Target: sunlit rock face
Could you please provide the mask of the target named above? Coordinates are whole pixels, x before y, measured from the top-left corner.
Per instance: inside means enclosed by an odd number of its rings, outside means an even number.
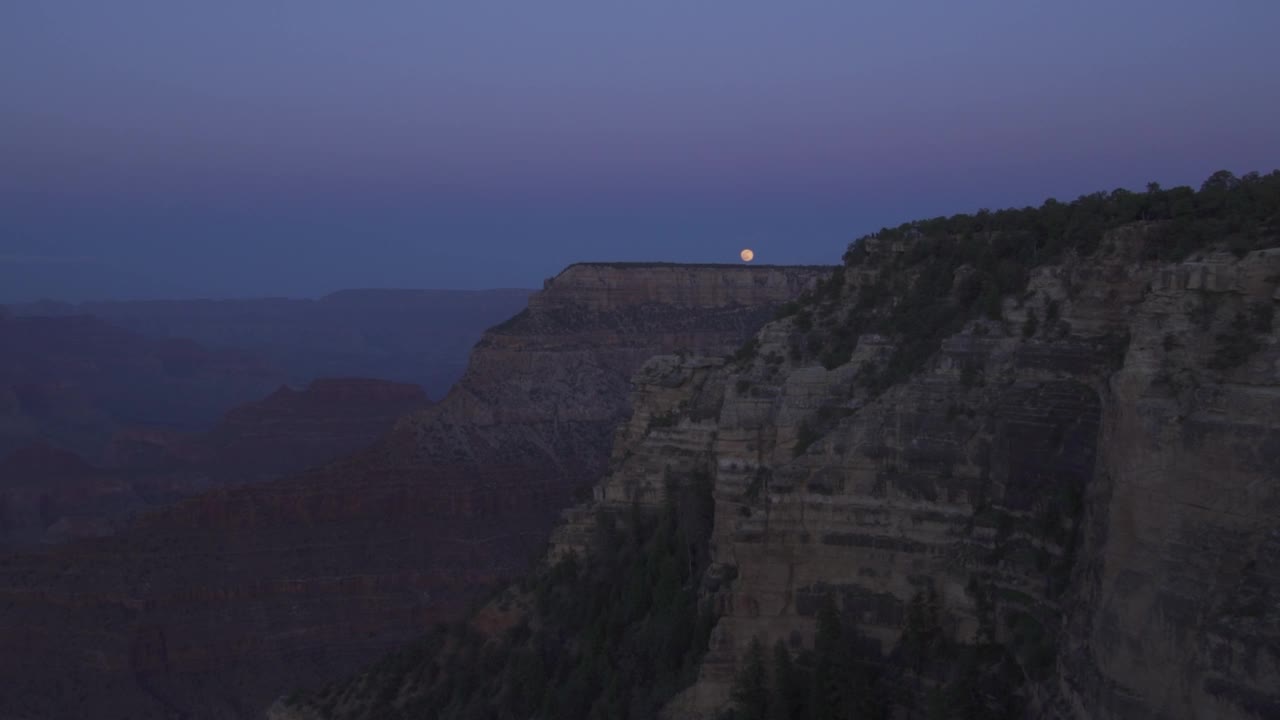
[[[728,355],[772,317],[779,306],[831,272],[831,268],[649,265],[575,265],[548,282],[526,311],[485,333],[456,389],[431,407],[403,416],[392,431],[361,453],[282,480],[211,492],[149,517],[111,539],[77,542],[49,553],[0,560],[0,675],[24,688],[24,693],[0,693],[0,716],[260,718],[271,701],[292,688],[311,688],[344,675],[442,620],[457,618],[484,587],[519,574],[542,549],[556,515],[606,471],[615,429],[630,415],[630,378],[647,358],[662,353]],[[241,419],[264,432],[298,402],[279,398]],[[262,436],[250,435],[236,446],[256,443]],[[326,428],[308,425],[320,438]]]

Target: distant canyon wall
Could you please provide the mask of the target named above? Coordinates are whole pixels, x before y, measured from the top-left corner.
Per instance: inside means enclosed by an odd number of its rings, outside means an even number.
[[[342,676],[439,621],[457,618],[482,587],[520,574],[542,546],[557,513],[605,472],[614,432],[629,414],[630,377],[647,358],[662,353],[730,354],[774,315],[780,305],[831,272],[832,268],[608,265],[575,265],[530,299],[529,308],[484,334],[456,388],[438,404],[403,417],[391,432],[364,452],[283,480],[212,492],[151,516],[113,538],[75,543],[48,553],[0,560],[1,672],[24,690],[0,697],[0,716],[38,716],[256,718],[287,687],[310,687]]]
[[[400,416],[430,404],[419,386],[378,380],[337,378],[316,381],[300,391],[283,386],[264,399],[234,407],[217,426],[206,432],[185,432],[156,428],[126,428],[115,431],[99,461],[93,462],[47,441],[36,441],[0,457],[0,552],[114,533],[138,516],[208,490],[267,481],[323,464],[366,447],[390,430]]]
[[[524,308],[531,290],[515,289],[468,291],[442,290],[367,290],[343,290],[315,300],[280,298],[221,300],[173,300],[63,303],[47,301],[12,305],[11,314],[47,316],[89,314],[150,338],[186,338],[215,349],[233,349],[249,352],[280,369],[291,384],[303,385],[323,377],[368,377],[422,385],[433,399],[444,395],[464,371],[470,349],[486,329]]]

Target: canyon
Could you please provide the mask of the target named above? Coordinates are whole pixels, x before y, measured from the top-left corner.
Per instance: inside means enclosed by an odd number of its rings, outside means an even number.
[[[0,551],[112,533],[138,515],[212,488],[271,480],[363,449],[391,427],[396,417],[427,404],[423,390],[394,376],[429,384],[443,395],[461,374],[468,350],[485,328],[524,306],[529,290],[466,291],[347,290],[316,300],[274,299],[59,303],[47,301],[0,308]]]
[[[272,720],[391,718],[425,710],[430,717],[519,717],[550,712],[568,693],[583,717],[760,718],[782,663],[759,660],[762,646],[814,677],[843,661],[841,678],[795,700],[798,704],[860,702],[866,717],[1258,720],[1280,715],[1280,483],[1280,209],[1280,173],[1241,180],[1218,173],[1200,189],[1086,195],[1074,203],[922,221],[862,238],[849,248],[843,268],[792,304],[733,355],[679,353],[653,357],[635,374],[631,416],[617,431],[608,471],[583,502],[563,512],[541,564],[477,611],[464,630],[441,631],[318,693],[280,699]],[[654,646],[628,633],[627,608],[650,608],[637,617],[648,623],[681,593],[697,592],[688,614],[663,621],[686,632],[715,616],[693,674],[682,687],[670,679],[660,712],[648,709],[650,666],[626,663]],[[715,511],[706,541],[681,534],[681,519],[703,487]],[[661,561],[687,565],[688,584],[663,588]],[[611,587],[600,583],[620,554],[634,564]],[[666,546],[672,527],[691,544]],[[547,683],[530,694],[529,673]]]
[[[276,481],[218,488],[141,518],[112,537],[78,540],[44,552],[0,558],[1,672],[17,690],[0,697],[0,717],[148,717],[257,718],[284,689],[308,689],[337,679],[438,622],[456,619],[489,588],[518,575],[539,555],[555,517],[606,471],[614,432],[630,413],[629,377],[655,353],[728,354],[750,337],[786,303],[831,272],[827,267],[582,264],[569,267],[529,298],[527,309],[483,334],[458,385],[436,404],[401,417],[391,431],[361,452]]]

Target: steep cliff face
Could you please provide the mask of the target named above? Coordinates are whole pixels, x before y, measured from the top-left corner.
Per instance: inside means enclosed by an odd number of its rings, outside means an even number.
[[[1138,274],[1145,296],[1131,308],[1131,341],[1123,365],[1102,391],[1104,408],[1099,467],[1089,494],[1080,568],[1059,664],[1059,687],[1074,717],[1261,718],[1280,716],[1280,444],[1280,324],[1271,320],[1280,298],[1280,252],[1279,248],[1250,254],[1239,261],[1221,256]]]
[[[614,428],[629,414],[630,375],[651,355],[679,350],[718,353],[731,351],[771,318],[779,307],[829,272],[830,268],[808,268],[632,264],[598,265],[572,265],[531,297],[528,309],[486,333],[474,351],[466,373],[449,396],[437,406],[402,423],[401,432],[413,436],[420,462],[429,465],[433,473],[501,482],[512,477],[506,466],[521,467],[520,491],[546,495],[546,509],[561,509],[570,492],[593,483],[604,469]]]
[[[665,483],[708,471],[715,477],[716,518],[711,578],[736,578],[716,595],[720,615],[698,683],[672,702],[671,717],[710,717],[726,705],[739,663],[751,640],[812,648],[816,612],[824,595],[834,595],[846,621],[874,645],[898,692],[918,695],[950,678],[903,671],[901,646],[914,606],[926,598],[941,632],[958,644],[992,644],[1009,654],[1016,693],[1035,716],[1090,718],[1262,718],[1280,711],[1276,547],[1280,523],[1280,342],[1270,318],[1280,291],[1280,248],[1242,256],[1214,252],[1183,263],[1144,262],[1147,244],[1161,239],[1136,227],[1108,235],[1104,251],[1036,269],[1021,301],[1005,299],[1001,322],[976,318],[948,337],[924,368],[879,394],[867,391],[895,346],[883,337],[863,335],[849,361],[829,369],[792,351],[808,318],[790,318],[764,328],[754,358],[724,366],[697,358],[657,358],[637,375],[636,413],[618,436],[615,470],[596,489],[593,504],[567,512],[552,555],[586,548],[600,511],[622,517],[633,502],[658,504]],[[870,243],[867,262],[846,271],[846,299],[875,277],[883,256],[909,250]],[[835,318],[843,306],[836,301],[817,315]]]
[[[0,672],[21,682],[26,691],[0,699],[4,712],[72,716],[91,708],[101,717],[255,717],[282,692],[336,678],[440,621],[457,617],[483,587],[519,573],[542,544],[556,514],[605,470],[613,429],[628,414],[628,378],[646,357],[683,348],[711,354],[728,352],[757,330],[785,302],[830,270],[818,268],[734,268],[747,280],[693,302],[687,288],[720,283],[721,266],[575,266],[551,281],[524,313],[485,334],[458,386],[442,402],[403,418],[394,430],[365,452],[285,480],[213,492],[147,518],[114,538],[77,544],[49,554],[0,560],[3,647],[17,649],[0,655]],[[578,299],[584,276],[632,300],[600,306]],[[642,293],[627,290],[634,273],[647,285]]]

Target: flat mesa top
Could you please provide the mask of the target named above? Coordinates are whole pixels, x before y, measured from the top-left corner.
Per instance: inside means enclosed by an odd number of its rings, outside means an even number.
[[[783,269],[828,270],[836,268],[837,264],[803,265],[769,264],[755,263],[748,264],[740,262],[728,263],[705,263],[653,262],[587,262],[576,262],[564,268],[567,270],[576,267],[642,268],[651,267],[661,267],[720,268],[742,270]]]

